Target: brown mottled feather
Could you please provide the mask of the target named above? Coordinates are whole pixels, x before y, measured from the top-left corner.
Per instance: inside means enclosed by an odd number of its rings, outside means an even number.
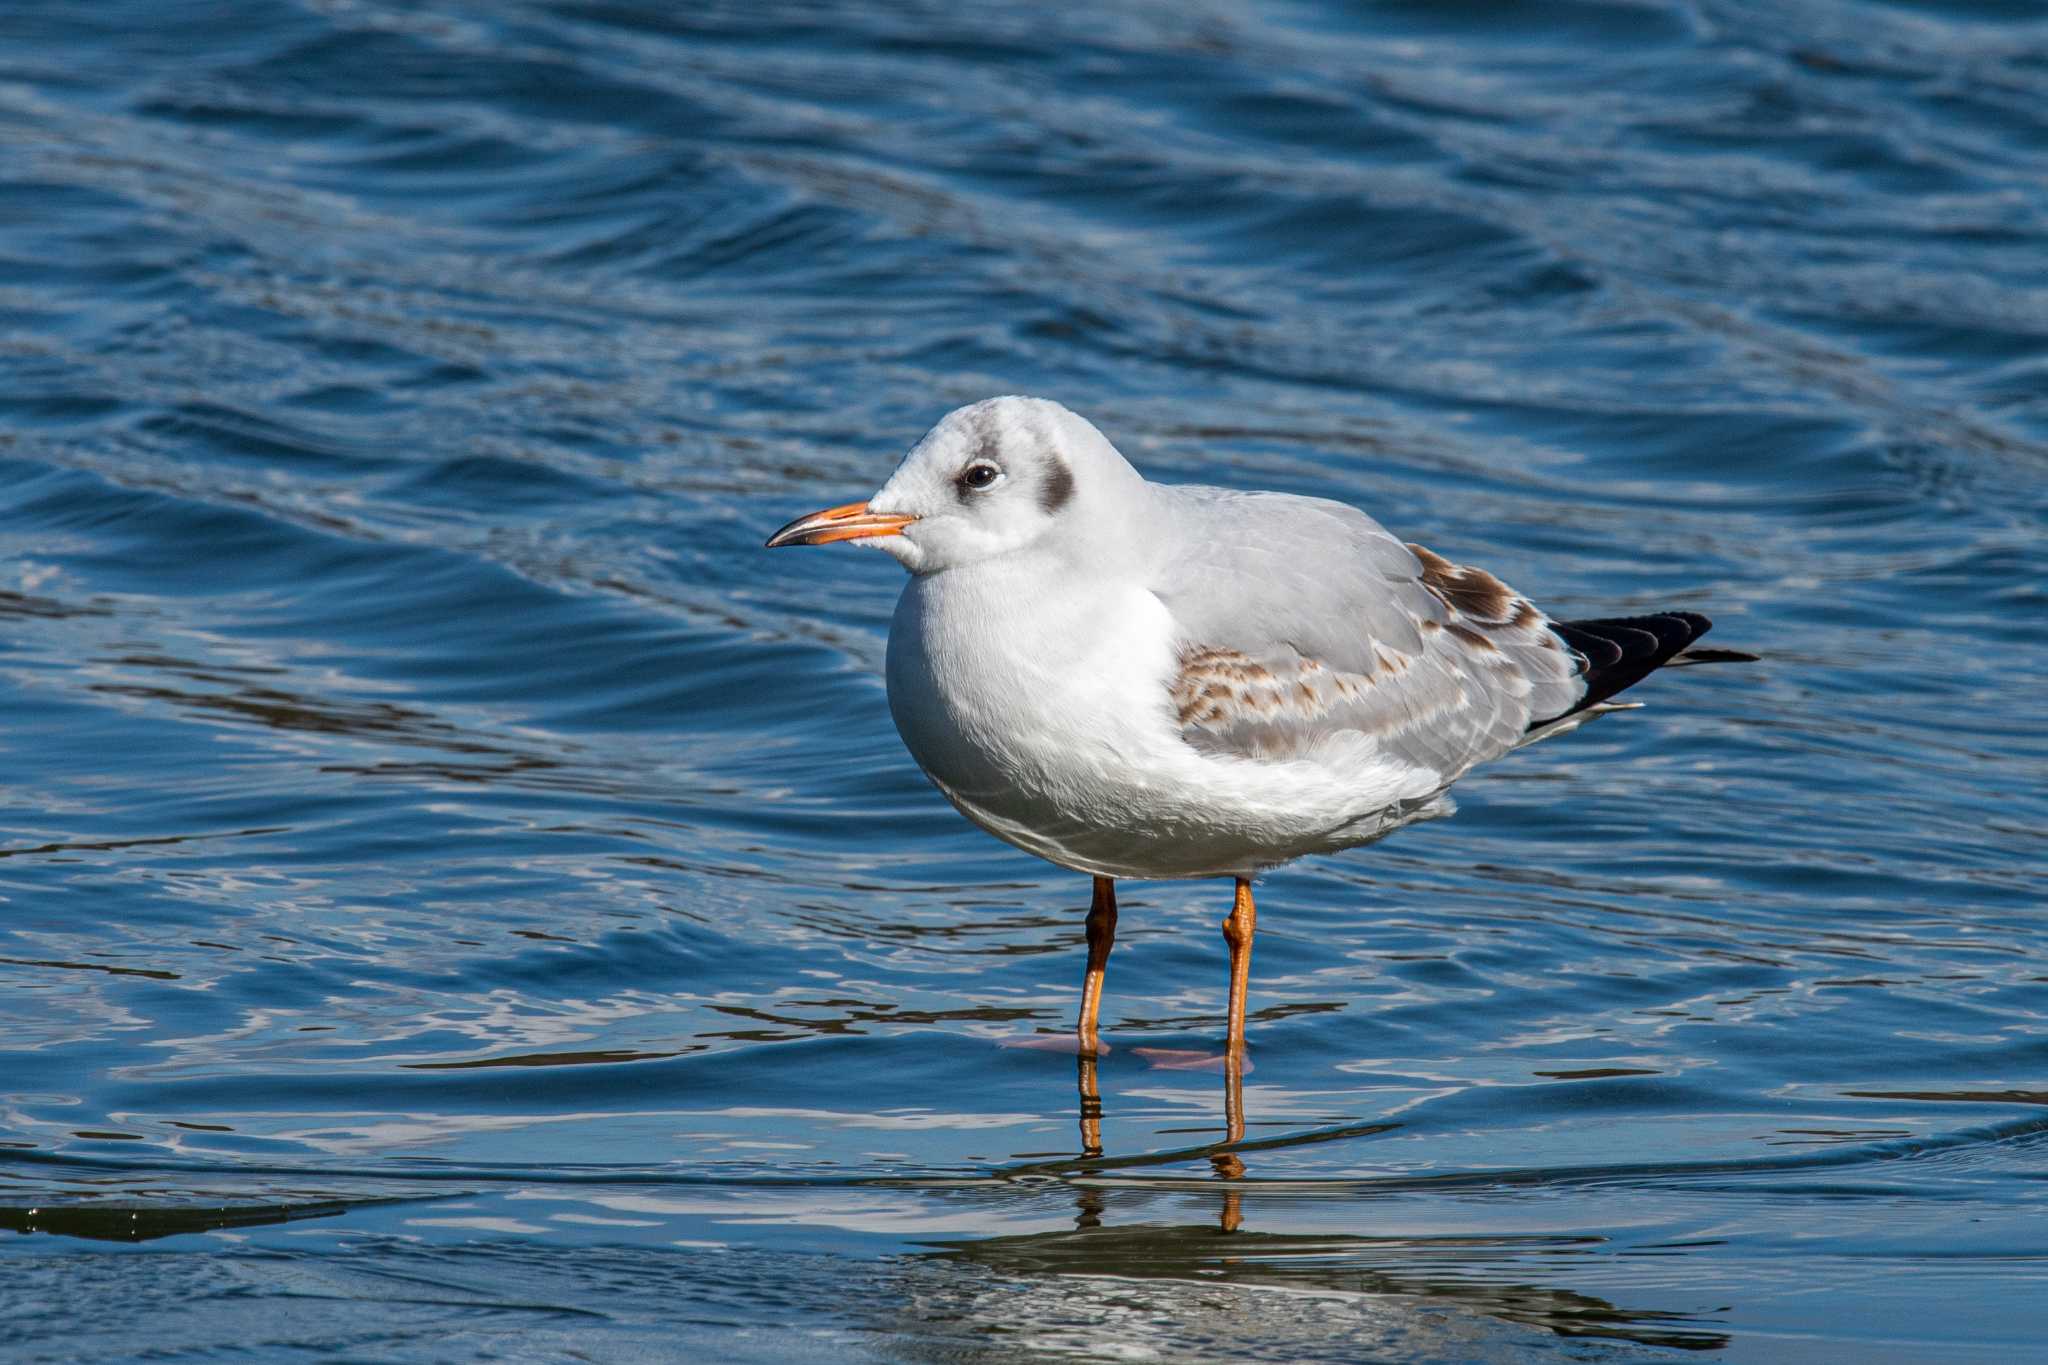
[[[1562,712],[1575,698],[1576,665],[1539,609],[1485,570],[1454,564],[1423,547],[1409,545],[1404,574],[1389,563],[1377,573],[1372,598],[1356,607],[1357,635],[1329,642],[1329,658],[1306,642],[1269,637],[1262,642],[1194,639],[1184,646],[1169,690],[1176,720],[1189,744],[1214,752],[1270,761],[1310,757],[1324,744],[1366,741],[1390,758],[1435,772],[1447,783],[1472,765],[1516,747],[1543,705]],[[1375,611],[1383,624],[1389,611],[1399,613],[1389,636],[1414,642],[1414,649],[1371,636],[1366,617]]]

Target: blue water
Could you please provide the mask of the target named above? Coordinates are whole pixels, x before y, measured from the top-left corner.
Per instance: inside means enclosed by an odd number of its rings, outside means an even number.
[[[2048,1337],[2048,273],[2048,23],[2034,5],[1829,0],[1074,6],[112,0],[7,6],[0,31],[0,1228],[0,1335],[8,1359],[1166,1359],[2014,1360]],[[1223,1013],[1225,884],[1129,884],[1106,1000],[1098,1152],[1071,1055],[1014,1045],[1070,1026],[1089,886],[968,828],[919,777],[890,728],[878,668],[900,571],[869,552],[759,550],[789,516],[864,495],[950,406],[1020,390],[1084,411],[1152,475],[1350,499],[1407,537],[1492,569],[1564,617],[1691,606],[1765,663],[1654,678],[1635,711],[1475,773],[1457,815],[1263,884],[1242,1143],[1226,1144],[1224,1078],[1170,1054],[1214,1052]]]

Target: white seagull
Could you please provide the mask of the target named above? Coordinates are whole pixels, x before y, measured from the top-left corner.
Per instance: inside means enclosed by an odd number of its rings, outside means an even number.
[[[1100,990],[1116,924],[1114,879],[1233,877],[1236,900],[1223,928],[1231,957],[1226,1056],[1241,1059],[1254,910],[1251,879],[1286,861],[1376,841],[1405,824],[1447,812],[1446,789],[1471,767],[1615,708],[1607,699],[1664,665],[1754,658],[1689,648],[1710,626],[1705,616],[1679,610],[1623,619],[1558,622],[1490,574],[1400,541],[1361,511],[1327,499],[1147,481],[1088,421],[1053,401],[1011,395],[961,407],[940,420],[871,499],[802,516],[767,539],[768,548],[861,539],[893,556],[912,574],[894,612],[885,663],[889,704],[902,739],[926,775],[971,822],[1023,850],[1095,879],[1078,1039],[1084,1057],[1097,1052]]]

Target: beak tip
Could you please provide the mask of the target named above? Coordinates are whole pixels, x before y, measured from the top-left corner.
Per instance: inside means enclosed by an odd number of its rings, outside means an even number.
[[[783,527],[771,534],[763,543],[765,550],[810,544],[814,532],[820,528],[814,524],[815,518],[806,517]]]
[[[895,535],[915,517],[871,513],[866,503],[852,503],[828,509],[799,518],[773,533],[764,543],[764,548],[772,549],[790,545],[812,545],[833,543],[837,541]]]

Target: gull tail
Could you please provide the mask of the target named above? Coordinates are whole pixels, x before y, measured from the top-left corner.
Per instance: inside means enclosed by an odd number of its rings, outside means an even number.
[[[1551,629],[1582,659],[1586,693],[1569,711],[1530,724],[1524,744],[1572,728],[1605,711],[1631,708],[1635,703],[1613,703],[1608,700],[1660,668],[1710,663],[1758,661],[1758,655],[1726,649],[1695,649],[1691,646],[1712,627],[1708,618],[1695,612],[1673,611],[1642,616],[1550,623]]]

